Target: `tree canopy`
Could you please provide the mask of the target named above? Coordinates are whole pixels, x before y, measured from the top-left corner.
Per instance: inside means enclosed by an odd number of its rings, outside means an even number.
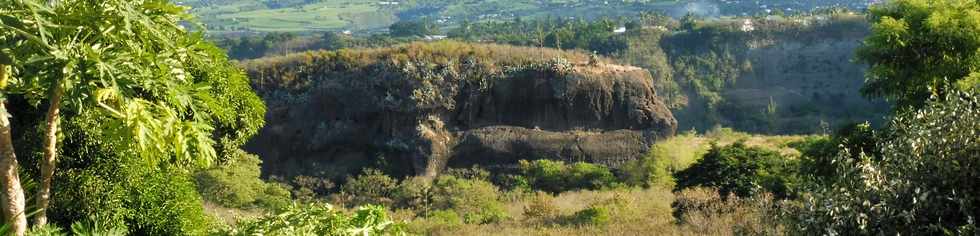
[[[174,5],[167,0],[105,1],[70,0],[52,2],[31,0],[2,0],[0,8],[0,64],[11,66],[11,75],[2,91],[15,125],[19,125],[15,144],[18,154],[25,164],[40,162],[42,186],[39,195],[46,199],[57,153],[67,156],[70,174],[54,175],[54,179],[75,183],[79,187],[110,179],[142,178],[147,181],[130,182],[126,190],[136,195],[125,203],[136,205],[115,207],[136,209],[160,204],[155,214],[173,214],[166,207],[200,207],[200,204],[153,202],[200,198],[194,193],[188,172],[215,162],[224,154],[239,147],[263,125],[265,107],[251,89],[244,74],[225,57],[223,52],[188,28],[193,26],[185,8]],[[169,181],[188,184],[172,186],[177,197],[156,185]],[[127,220],[156,217],[142,210],[129,215]],[[169,234],[144,224],[133,224],[149,230],[139,232],[154,234]],[[42,136],[45,156],[41,162],[36,155]],[[46,219],[42,210],[38,217],[38,224],[43,225]],[[47,112],[33,112],[46,103]],[[44,134],[40,134],[33,128],[44,125]],[[105,200],[108,196],[87,198],[94,201]],[[63,116],[66,121],[64,129],[58,126]],[[97,209],[110,215],[115,209]],[[114,194],[99,190],[89,194]],[[15,149],[10,145],[2,145],[5,151]],[[17,234],[23,233],[19,225],[14,227]],[[37,207],[43,210],[47,204],[46,200]],[[174,227],[170,230],[188,231],[182,227]],[[90,204],[74,202],[79,208]],[[194,217],[177,217],[187,221]]]
[[[871,66],[863,92],[869,96],[883,97],[895,100],[899,107],[920,107],[932,95],[943,95],[951,90],[975,87],[980,83],[980,3],[973,0],[896,0],[873,6],[869,13],[872,24],[872,35],[865,39],[863,47],[858,50],[857,59]]]

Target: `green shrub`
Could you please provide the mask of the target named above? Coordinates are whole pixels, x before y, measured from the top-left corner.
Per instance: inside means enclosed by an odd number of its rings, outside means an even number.
[[[692,166],[675,174],[678,183],[676,189],[682,189],[697,186],[718,188],[722,195],[734,194],[740,197],[746,197],[765,192],[770,192],[781,198],[786,198],[794,195],[796,186],[799,182],[797,177],[798,161],[785,158],[777,152],[757,147],[749,147],[740,141],[728,146],[719,147],[715,145],[699,160]]]
[[[452,210],[436,210],[438,211],[433,211],[425,217],[417,217],[406,226],[407,230],[410,233],[414,235],[428,235],[453,234],[449,232],[454,232],[464,225],[463,218],[456,212]]]
[[[134,235],[196,235],[206,233],[212,223],[203,212],[203,202],[191,176],[183,173],[179,170],[162,170],[142,176],[139,180],[128,180],[139,187],[130,189],[132,197],[128,204],[133,213],[128,217],[126,225]]]
[[[470,168],[451,168],[446,170],[444,174],[449,175],[459,178],[468,179],[490,180],[490,173],[489,171],[478,166],[474,166]]]
[[[437,210],[439,211],[434,211],[426,218],[431,220],[435,224],[443,226],[449,228],[456,228],[464,224],[464,220],[454,211],[450,210]]]
[[[60,226],[65,227],[79,219],[92,219],[113,228],[128,228],[131,233],[137,235],[193,235],[205,233],[210,226],[210,220],[205,216],[202,200],[191,177],[183,171],[165,168],[122,168],[126,163],[120,165],[107,163],[90,166],[84,169],[67,169],[56,174],[55,189],[70,189],[71,191],[54,191],[51,211],[52,221]],[[133,158],[123,158],[129,161],[140,161]]]
[[[433,198],[433,190],[430,181],[422,177],[414,177],[408,179],[402,180],[395,191],[394,198],[397,207],[402,208],[409,208],[417,211],[426,216],[432,208]]]
[[[976,234],[976,220],[980,213],[980,173],[976,168],[980,163],[980,143],[977,138],[980,127],[980,98],[974,93],[952,93],[944,97],[931,99],[923,109],[898,115],[884,132],[877,156],[859,155],[858,159],[853,158],[849,150],[842,150],[832,162],[837,174],[826,183],[815,187],[805,198],[802,212],[796,214],[799,218],[797,228],[804,232],[819,232],[825,234],[864,235],[880,234],[885,235],[931,235],[950,234],[965,235]]]
[[[845,149],[849,150],[847,155],[853,160],[859,160],[861,155],[872,156],[879,156],[878,150],[876,146],[878,142],[879,136],[869,123],[856,124],[848,125],[836,131],[832,137],[809,137],[803,140],[788,144],[801,152],[800,167],[800,173],[809,177],[817,181],[824,181],[837,175],[837,171],[834,167],[834,159],[840,154],[840,150]]]
[[[326,196],[335,186],[334,182],[327,178],[302,175],[293,177],[291,182],[296,188],[302,192],[314,194],[310,198],[317,196]]]
[[[349,198],[347,204],[354,205],[358,205],[373,204],[389,206],[393,204],[393,195],[398,185],[398,181],[376,169],[365,169],[362,174],[356,177],[348,177],[346,182],[341,188],[342,194]]]
[[[110,224],[91,219],[73,223],[70,227],[70,234],[63,229],[53,224],[48,224],[31,228],[26,234],[28,236],[65,236],[69,235],[84,236],[123,236],[128,235],[129,231],[123,226]]]
[[[291,198],[291,194],[287,187],[281,184],[275,183],[267,183],[265,187],[264,192],[256,197],[255,202],[256,205],[267,209],[282,209],[289,206],[293,202]]]
[[[567,188],[580,189],[600,189],[617,185],[618,181],[609,168],[601,165],[597,165],[583,162],[578,162],[573,164],[567,169],[566,178],[568,182]]]
[[[627,220],[628,217],[632,217],[636,212],[629,207],[632,205],[632,199],[618,193],[611,198],[596,202],[591,204],[586,208],[576,212],[564,220],[564,224],[581,225],[588,225],[600,227],[608,226],[613,220]]]
[[[129,235],[128,229],[122,226],[103,224],[105,223],[93,220],[86,220],[73,223],[70,228],[73,235],[80,236],[120,236]]]
[[[296,200],[304,202],[310,202],[320,197],[329,196],[330,193],[336,186],[333,181],[326,177],[299,175],[293,177],[292,181],[288,181],[291,188],[291,193]],[[274,177],[274,179],[280,179],[282,178]]]
[[[561,161],[543,160],[528,161],[524,160],[520,161],[520,172],[532,188],[555,193],[572,190],[585,189],[596,190],[615,186],[619,184],[619,181],[607,167],[583,162],[579,162],[569,165]]]
[[[256,219],[239,222],[234,228],[221,233],[225,235],[255,235],[286,236],[298,235],[302,236],[325,235],[392,235],[401,233],[403,226],[392,221],[388,215],[384,207],[369,205],[358,208],[353,214],[349,215],[334,210],[332,206],[324,204],[311,204],[307,205],[294,205],[279,212]]]
[[[499,200],[500,193],[497,187],[489,182],[482,180],[466,179],[462,179],[451,176],[441,176],[434,181],[433,186],[433,205],[434,209],[447,210],[452,210],[457,212],[464,220],[467,224],[481,224],[497,222],[508,217],[503,209],[503,205]]]
[[[552,192],[560,192],[567,189],[565,175],[567,167],[563,161],[543,160],[530,161],[522,160],[519,162],[519,166],[521,173],[527,180],[529,184],[532,188]]]
[[[673,188],[675,184],[671,169],[671,163],[664,147],[655,144],[651,149],[649,153],[642,158],[628,162],[622,169],[622,178],[625,184],[632,186],[650,187],[655,186]]]
[[[577,212],[572,216],[572,218],[575,224],[583,225],[604,226],[608,225],[610,221],[610,212],[611,210],[606,207],[602,206],[591,206],[587,208]]]
[[[257,155],[249,154],[239,149],[227,154],[226,163],[198,173],[196,179],[199,191],[205,199],[212,201],[226,207],[237,208],[253,207],[257,206],[282,207],[285,203],[290,201],[290,194],[280,185],[267,183],[260,179],[260,161]]]
[[[503,175],[498,175],[498,176],[494,183],[506,189],[516,192],[533,192],[533,190],[530,181],[526,176],[519,174],[505,174]]]
[[[28,230],[25,235],[28,236],[62,236],[67,235],[64,230],[56,225],[52,224],[45,224],[47,225],[33,227]],[[5,226],[2,230],[6,233],[9,229]]]
[[[389,27],[389,31],[391,36],[396,37],[408,37],[419,36],[419,37],[427,35],[439,34],[439,29],[437,25],[433,22],[426,20],[418,20],[414,21],[400,21],[396,22]]]

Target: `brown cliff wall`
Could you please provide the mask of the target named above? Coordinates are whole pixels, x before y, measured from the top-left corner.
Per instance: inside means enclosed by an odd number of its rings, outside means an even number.
[[[447,166],[486,165],[510,165],[521,159],[544,158],[585,161],[614,165],[642,156],[656,139],[674,135],[677,122],[653,90],[649,73],[639,68],[611,65],[601,61],[590,63],[585,55],[552,50],[449,42],[413,44],[387,49],[313,53],[245,63],[257,89],[262,93],[270,108],[265,129],[248,145],[248,149],[264,158],[266,171],[285,175],[306,173],[281,173],[296,167],[335,169],[343,174],[360,167],[353,165],[383,154],[385,162],[402,167],[411,166],[411,174],[433,176]]]

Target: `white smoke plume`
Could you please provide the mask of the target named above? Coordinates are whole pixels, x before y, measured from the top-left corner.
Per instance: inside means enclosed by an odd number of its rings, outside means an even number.
[[[716,18],[721,16],[721,10],[717,3],[712,1],[702,0],[697,1],[693,1],[682,5],[678,7],[671,11],[671,16],[678,19],[688,14],[693,14],[697,16],[708,18]]]

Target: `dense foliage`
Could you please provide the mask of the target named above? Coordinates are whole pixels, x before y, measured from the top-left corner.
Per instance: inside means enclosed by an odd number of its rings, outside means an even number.
[[[816,142],[804,146],[804,156],[824,156],[811,163],[825,177],[808,189],[794,226],[802,232],[820,232],[824,234],[910,234],[914,235],[937,234],[954,234],[965,235],[977,233],[976,218],[980,213],[980,193],[976,184],[980,179],[975,169],[980,160],[977,133],[980,128],[980,105],[976,89],[977,42],[978,8],[976,1],[934,1],[896,0],[871,8],[873,31],[857,58],[872,65],[864,92],[897,100],[896,114],[886,128],[873,132],[866,124],[834,138],[839,140]],[[825,146],[839,142],[841,150],[835,151]]]
[[[450,176],[443,176],[435,180],[432,185],[432,204],[435,209],[453,211],[462,218],[464,223],[479,224],[492,223],[500,221],[506,218],[507,214],[504,210],[500,200],[500,193],[498,187],[489,182],[476,179],[463,179]]]
[[[348,177],[346,183],[341,187],[342,195],[347,198],[351,205],[375,204],[388,205],[392,205],[395,193],[399,181],[375,169],[366,169],[364,173],[356,177]]]
[[[450,175],[444,175],[432,180],[421,178],[410,178],[399,181],[388,176],[376,170],[367,169],[363,174],[353,178],[349,178],[348,182],[341,187],[342,192],[335,195],[334,199],[344,204],[356,205],[371,204],[380,204],[396,208],[413,210],[420,215],[446,217],[460,220],[460,223],[476,224],[491,223],[499,221],[507,217],[500,202],[500,191],[498,187],[484,179],[459,177]]]
[[[980,86],[980,34],[980,3],[970,0],[896,0],[875,6],[870,9],[873,34],[864,41],[865,46],[859,50],[857,59],[872,66],[868,74],[868,81],[863,90],[866,94],[884,97],[896,100],[900,109],[908,106],[919,107],[932,95],[943,96],[951,91]]]
[[[448,33],[450,37],[466,40],[477,41],[489,41],[514,45],[535,46],[540,46],[563,49],[580,49],[597,52],[604,55],[615,53],[626,49],[626,38],[613,32],[623,23],[606,19],[594,21],[576,20],[561,18],[549,18],[545,19],[525,20],[498,22],[474,23],[467,23]]]
[[[666,148],[659,145],[653,145],[650,150],[649,154],[637,160],[630,161],[621,168],[621,178],[625,184],[632,186],[651,187],[661,187],[672,188],[675,184],[675,180],[673,176],[672,168]]]
[[[400,21],[393,24],[389,27],[389,35],[396,37],[419,37],[439,34],[439,30],[438,26],[431,21],[425,20],[419,20],[415,21]]]
[[[288,33],[270,33],[260,37],[243,36],[235,38],[228,38],[218,41],[218,45],[226,49],[229,57],[238,59],[251,58],[256,58],[272,54],[277,48],[287,44],[291,40],[296,39],[295,35]]]
[[[763,149],[758,147],[749,147],[740,141],[728,146],[721,147],[715,146],[691,167],[675,174],[677,181],[676,189],[681,189],[698,186],[716,188],[724,196],[731,194],[741,197],[747,197],[762,193],[772,193],[779,197],[784,198],[794,196],[796,191],[795,186],[800,183],[797,178],[798,162],[783,156],[777,152]]]
[[[821,136],[809,137],[804,140],[788,144],[801,152],[800,165],[800,175],[818,181],[822,181],[838,175],[837,170],[834,163],[845,149],[850,157],[855,160],[860,159],[862,155],[873,156],[879,156],[878,143],[882,137],[879,137],[878,133],[869,123],[863,123],[845,126],[830,136]]]
[[[822,232],[828,234],[971,234],[977,233],[976,218],[980,213],[980,189],[976,183],[980,180],[976,167],[980,161],[980,143],[977,139],[980,128],[980,100],[977,95],[968,93],[951,93],[946,96],[931,99],[923,109],[902,114],[893,119],[887,131],[886,137],[877,148],[878,153],[863,153],[856,160],[846,148],[831,164],[837,171],[829,184],[820,185],[805,198],[805,206],[797,227],[806,232]]]
[[[222,233],[228,235],[237,235],[244,236],[248,235],[299,236],[333,236],[356,235],[402,235],[402,226],[392,221],[383,207],[375,206],[362,206],[349,215],[335,209],[331,205],[321,204],[309,204],[307,205],[294,205],[275,214],[252,220],[241,222],[229,231]]]
[[[3,92],[15,122],[14,144],[28,176],[47,177],[53,168],[54,155],[46,155],[45,162],[40,161],[42,137],[56,137],[43,150],[57,150],[58,170],[50,180],[52,185],[50,219],[58,225],[67,226],[77,220],[93,217],[114,227],[126,226],[132,234],[199,234],[209,228],[195,184],[188,173],[220,160],[243,144],[262,126],[265,107],[249,86],[244,74],[228,60],[220,50],[180,24],[190,17],[168,1],[59,1],[51,7],[42,1],[5,1],[0,6],[2,14],[0,39],[3,64],[11,63],[14,72]],[[41,174],[37,174],[36,166],[41,166]]]
[[[240,150],[233,150],[228,154],[229,158],[224,164],[199,172],[195,176],[199,191],[204,198],[226,207],[239,208],[262,207],[272,209],[284,208],[290,204],[290,191],[278,183],[265,183],[260,177],[260,167],[261,161],[259,157]]]
[[[531,189],[540,190],[555,193],[573,190],[585,189],[596,190],[612,187],[620,184],[619,181],[613,174],[608,167],[600,165],[582,162],[567,164],[562,161],[556,161],[544,159],[532,161],[521,160],[519,164],[520,173],[520,177],[525,180]]]

